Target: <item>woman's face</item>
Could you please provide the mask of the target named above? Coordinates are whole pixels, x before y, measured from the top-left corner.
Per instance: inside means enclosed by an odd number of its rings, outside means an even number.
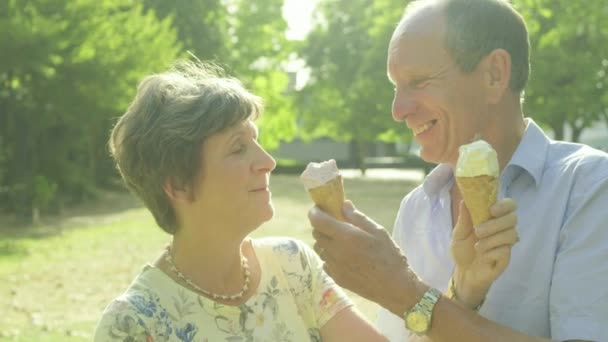
[[[271,193],[269,189],[269,175],[276,165],[275,160],[257,143],[258,133],[256,125],[250,120],[245,120],[207,138],[202,147],[202,165],[194,190],[194,209],[199,211],[201,219],[208,220],[214,220],[212,222],[237,224],[245,229],[252,230],[272,218],[274,211],[271,200]]]

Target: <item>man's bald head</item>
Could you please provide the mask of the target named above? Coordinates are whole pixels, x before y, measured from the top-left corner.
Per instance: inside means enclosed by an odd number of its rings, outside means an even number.
[[[506,0],[417,0],[408,5],[402,18],[393,34],[389,49],[393,49],[403,36],[412,33],[438,34],[443,35],[444,46],[447,52],[464,73],[473,71],[480,61],[491,52],[496,49],[503,49],[508,52],[511,57],[511,77],[509,86],[515,93],[522,93],[527,83],[529,75],[529,41],[527,29],[524,20]]]

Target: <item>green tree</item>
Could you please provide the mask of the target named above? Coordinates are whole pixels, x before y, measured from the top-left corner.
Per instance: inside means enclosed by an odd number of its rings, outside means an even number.
[[[265,100],[265,113],[259,121],[260,131],[260,140],[263,146],[270,150],[277,148],[280,142],[292,140],[296,131],[296,118],[294,114],[293,98],[289,93],[289,76],[285,70],[285,64],[290,57],[296,53],[296,47],[294,43],[286,39],[287,24],[282,15],[283,0],[226,0],[230,14],[228,18],[230,38],[227,43],[229,54],[225,59],[225,63],[230,72],[242,80],[248,88]]]
[[[171,18],[173,27],[177,30],[178,35],[178,39],[182,45],[183,49],[189,51],[202,60],[214,60],[221,61],[228,56],[230,50],[228,47],[230,26],[226,24],[228,20],[228,9],[225,5],[225,1],[219,0],[143,0],[146,11],[152,11],[156,16],[162,20],[167,18]]]
[[[170,20],[160,21],[152,14],[144,14],[142,5],[115,0],[81,0],[68,2],[60,0],[38,0],[22,1],[10,0],[0,5],[0,50],[11,52],[0,54],[0,79],[2,86],[0,96],[0,137],[4,144],[4,159],[0,161],[0,168],[5,170],[2,186],[9,190],[2,193],[0,204],[13,210],[23,217],[30,217],[42,206],[64,199],[78,200],[90,193],[114,171],[107,155],[106,141],[113,119],[122,113],[133,95],[138,80],[145,74],[165,68],[177,55],[179,48]]]
[[[355,161],[361,170],[365,171],[363,160],[367,154],[366,147],[370,143],[378,140],[393,141],[399,139],[398,127],[390,118],[393,90],[386,77],[386,67],[387,49],[392,32],[402,13],[404,6],[403,1],[389,0],[321,0],[317,9],[315,26],[301,50],[301,54],[312,71],[309,84],[300,92],[299,104],[302,108],[302,124],[309,133],[306,138],[326,136],[342,141],[351,141],[355,152]]]
[[[189,51],[197,58],[203,60],[213,60],[226,68],[228,72],[242,80],[248,88],[263,98],[266,104],[266,112],[259,122],[261,133],[261,143],[268,149],[275,149],[281,141],[290,140],[295,133],[295,119],[293,115],[292,98],[285,92],[290,80],[284,69],[284,63],[295,50],[294,45],[285,38],[287,26],[281,12],[283,0],[259,0],[255,1],[237,0],[179,0],[175,1],[155,0],[144,0],[146,9],[152,11],[160,18],[174,18],[173,22],[184,49]]]
[[[607,117],[608,109],[608,99],[606,95],[608,84],[606,76],[608,69],[608,26],[605,21],[608,16],[608,2],[602,1],[533,0],[516,0],[515,4],[525,18],[529,28],[531,44],[531,78],[526,93],[525,109],[532,117],[552,128],[556,139],[564,139],[564,127],[569,126],[572,133],[568,140],[577,141],[584,129]]]

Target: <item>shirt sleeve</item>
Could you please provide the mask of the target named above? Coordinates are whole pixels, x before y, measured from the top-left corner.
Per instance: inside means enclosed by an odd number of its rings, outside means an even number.
[[[122,341],[147,342],[154,340],[147,326],[145,318],[136,311],[126,300],[120,299],[116,299],[107,307],[103,314],[101,319],[96,328],[94,342]]]
[[[300,243],[302,253],[308,261],[312,280],[311,287],[313,304],[316,315],[318,327],[321,328],[332,318],[339,312],[344,309],[353,305],[343,289],[338,286],[334,281],[323,269],[323,263],[316,253],[306,244]]]
[[[604,340],[608,335],[608,285],[608,226],[608,174],[603,177],[585,180],[577,185],[571,201],[571,207],[561,231],[559,245],[556,257],[550,294],[550,306],[551,338],[561,340],[579,339],[597,341]]]

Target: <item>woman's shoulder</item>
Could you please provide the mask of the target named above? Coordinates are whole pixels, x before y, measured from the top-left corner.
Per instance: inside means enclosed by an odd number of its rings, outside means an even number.
[[[159,288],[153,284],[158,284],[154,279],[158,270],[151,266],[146,266],[123,294],[111,301],[104,311],[97,327],[95,341],[98,341],[123,337],[133,338],[138,341],[143,340],[152,335],[161,336],[168,335],[172,329],[170,314],[163,304],[161,296],[167,289]]]
[[[167,332],[171,330],[171,322],[166,310],[160,305],[158,296],[154,293],[150,291],[129,290],[111,302],[104,311],[96,329],[95,336],[95,341],[101,341],[130,338],[137,341],[145,341],[153,334],[149,327],[158,325],[165,327],[161,330]]]
[[[145,316],[149,316],[150,312],[157,306],[160,300],[160,295],[163,291],[157,288],[159,284],[154,278],[158,276],[154,274],[156,270],[153,266],[146,265],[122,294],[111,301],[104,311],[103,315],[113,315],[125,313],[132,313],[141,314]]]

